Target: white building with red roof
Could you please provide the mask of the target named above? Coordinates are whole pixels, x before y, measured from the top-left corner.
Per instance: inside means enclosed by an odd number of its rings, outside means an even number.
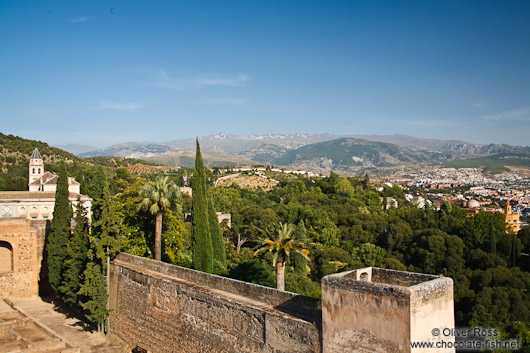
[[[35,148],[30,158],[29,166],[28,191],[4,191],[0,192],[0,218],[17,217],[22,217],[31,220],[51,220],[53,216],[53,211],[55,203],[55,195],[57,184],[58,176],[50,172],[46,172],[44,166],[43,159],[37,148]],[[87,211],[90,216],[92,198],[80,194],[80,183],[68,176],[69,199],[74,209],[77,204],[78,197]]]

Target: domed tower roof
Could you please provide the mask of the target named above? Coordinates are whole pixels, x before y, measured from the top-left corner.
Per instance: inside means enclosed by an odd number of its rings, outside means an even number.
[[[31,159],[42,159],[42,157],[38,149],[39,148],[35,148],[30,158]]]
[[[480,203],[476,200],[473,199],[468,201],[467,206],[469,208],[478,208],[480,207]]]

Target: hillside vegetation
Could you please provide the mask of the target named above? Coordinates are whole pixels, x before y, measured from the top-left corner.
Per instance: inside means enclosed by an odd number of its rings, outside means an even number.
[[[530,153],[501,153],[483,157],[460,159],[444,163],[444,166],[458,168],[484,168],[484,170],[493,174],[498,174],[509,170],[506,166],[523,167],[530,168]]]
[[[85,182],[94,177],[94,167],[99,166],[105,167],[109,173],[112,169],[123,168],[137,164],[143,164],[149,166],[160,166],[160,164],[153,162],[130,158],[112,157],[92,157],[87,159],[83,159],[73,154],[55,147],[51,146],[44,142],[27,139],[12,135],[7,135],[0,133],[0,191],[20,191],[27,190],[28,186],[28,168],[29,160],[34,148],[37,148],[42,155],[46,171],[57,172],[57,164],[62,160],[66,161],[68,170],[70,175],[75,177],[77,181],[81,182],[82,187],[81,192],[85,193],[84,186]]]
[[[315,169],[345,172],[362,172],[371,168],[388,167],[410,164],[431,164],[435,161],[444,157],[440,154],[421,151],[413,151],[404,147],[392,144],[380,142],[376,142],[352,138],[344,138],[303,146],[295,150],[288,151],[281,157],[274,160],[274,164],[281,165],[287,165],[304,166]]]

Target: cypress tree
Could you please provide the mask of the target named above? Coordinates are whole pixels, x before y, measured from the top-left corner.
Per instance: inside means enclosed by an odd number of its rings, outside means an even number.
[[[211,188],[208,192],[208,207],[209,225],[211,237],[213,251],[213,255],[214,267],[216,273],[221,273],[225,272],[226,268],[226,252],[225,243],[222,232],[221,228],[219,225],[217,214],[215,210],[213,196],[213,191]]]
[[[105,318],[109,311],[107,308],[107,301],[108,297],[104,272],[101,265],[99,263],[89,262],[83,274],[84,282],[80,289],[79,294],[81,295],[80,304],[85,311],[85,315],[88,320],[98,326],[98,331],[103,331],[103,326]],[[90,257],[94,258],[93,252]]]
[[[88,187],[89,196],[92,197],[95,201],[92,207],[93,219],[98,219],[100,216],[100,211],[101,213],[100,207],[97,202],[97,200],[101,199],[104,191],[104,188],[107,183],[105,172],[102,166],[98,166],[95,173],[93,181],[91,183],[89,189]]]
[[[493,220],[493,216],[490,220],[490,230],[489,228],[490,234],[490,251],[492,254],[496,254],[497,250],[496,246],[497,244],[496,229],[495,231]]]
[[[200,150],[199,142],[197,137],[196,144],[196,152],[195,167],[192,178],[192,229],[191,229],[193,257],[193,267],[197,270],[210,273],[213,272],[213,251],[208,218],[208,207],[206,195],[206,181],[204,164]]]
[[[74,220],[75,224],[72,235],[67,245],[67,257],[64,263],[64,269],[62,285],[60,287],[60,292],[61,296],[65,302],[71,305],[77,305],[78,293],[80,289],[81,277],[86,266],[87,260],[87,254],[89,247],[89,226],[87,216],[87,212],[78,196],[77,200],[76,212]]]
[[[85,311],[85,315],[88,320],[97,325],[99,330],[102,331],[105,318],[109,311],[107,303],[108,297],[108,291],[105,276],[107,269],[107,258],[113,256],[120,251],[122,243],[120,238],[121,226],[121,219],[116,211],[116,207],[110,196],[108,184],[104,178],[102,185],[102,193],[99,199],[95,200],[95,205],[100,211],[97,219],[94,220],[92,235],[89,237],[90,241],[90,249],[88,252],[88,262],[86,268],[83,273],[83,282],[78,293],[80,296],[79,303]]]
[[[511,250],[510,263],[512,267],[516,267],[517,266],[517,262],[518,254],[516,241],[517,239],[515,233],[510,232],[512,237]]]
[[[70,234],[72,213],[72,209],[69,200],[68,182],[65,161],[61,161],[59,168],[57,187],[55,195],[55,203],[50,233],[48,237],[47,248],[47,259],[49,275],[49,282],[53,290],[58,293],[63,280],[63,265],[67,256],[66,248]]]
[[[108,184],[105,179],[103,186],[102,197],[94,202],[100,211],[98,218],[94,220],[93,231],[94,238],[98,240],[99,245],[96,249],[96,256],[100,259],[103,271],[106,267],[107,249],[108,251],[108,255],[112,257],[121,250],[122,242],[120,237],[122,226],[122,222],[116,210],[116,204],[111,198]]]

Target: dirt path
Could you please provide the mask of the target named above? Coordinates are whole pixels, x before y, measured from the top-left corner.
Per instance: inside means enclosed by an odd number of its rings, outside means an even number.
[[[113,335],[107,337],[102,333],[86,331],[83,322],[76,318],[70,316],[60,307],[53,304],[50,298],[42,298],[38,297],[30,300],[13,300],[16,309],[24,314],[38,324],[45,326],[55,333],[55,335],[72,347],[78,347],[82,353],[122,353],[131,352],[123,342]]]

